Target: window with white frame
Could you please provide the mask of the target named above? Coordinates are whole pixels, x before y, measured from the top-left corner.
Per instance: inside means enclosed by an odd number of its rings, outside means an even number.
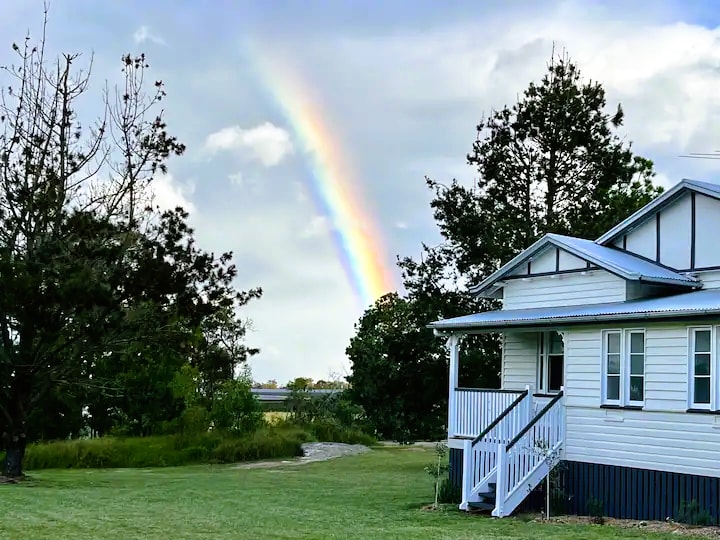
[[[564,343],[561,335],[555,331],[539,333],[538,391],[544,393],[555,393],[560,391],[563,385],[564,369]]]
[[[691,409],[717,409],[715,395],[716,391],[714,382],[715,370],[714,331],[712,327],[690,328],[689,350],[690,354],[689,363],[690,380],[689,385],[689,403]]]
[[[630,330],[608,330],[603,332],[603,404],[622,406],[640,406],[644,405],[645,387],[645,330],[628,329]]]

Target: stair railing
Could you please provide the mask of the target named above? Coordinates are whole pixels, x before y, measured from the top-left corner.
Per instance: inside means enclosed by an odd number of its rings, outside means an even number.
[[[530,387],[527,388],[473,440],[465,440],[463,447],[463,473],[461,509],[467,510],[471,496],[477,493],[488,484],[496,473],[498,463],[497,454],[500,443],[509,443],[513,438],[527,423],[532,417],[531,396]]]
[[[539,481],[530,486],[531,478],[543,465],[548,465],[548,473],[557,462],[565,436],[564,412],[562,399],[565,392],[560,391],[534,418],[507,443],[498,442],[497,457],[496,506],[493,516],[500,517],[510,514],[535,486]],[[521,493],[522,488],[528,492]]]

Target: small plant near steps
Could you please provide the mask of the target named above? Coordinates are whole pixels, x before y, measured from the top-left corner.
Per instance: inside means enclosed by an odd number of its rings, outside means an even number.
[[[543,440],[536,440],[533,447],[528,450],[543,459],[548,468],[548,472],[545,478],[546,485],[545,490],[546,499],[545,504],[545,508],[543,515],[546,520],[550,519],[551,511],[551,503],[553,488],[557,488],[557,477],[556,466],[560,463],[561,449],[554,449]],[[529,483],[528,488],[528,495],[536,487]]]
[[[452,503],[456,504],[460,502],[461,494],[460,489],[452,485],[448,476],[449,466],[447,460],[448,446],[443,442],[438,442],[435,447],[436,460],[431,464],[423,468],[434,480],[434,503],[428,507],[433,510],[438,509],[440,504],[448,503]]]

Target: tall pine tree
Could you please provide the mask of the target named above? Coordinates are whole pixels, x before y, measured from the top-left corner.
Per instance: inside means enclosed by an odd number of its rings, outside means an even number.
[[[377,427],[401,424],[388,422],[387,416],[393,414],[398,418],[432,418],[421,425],[403,425],[395,431],[419,438],[439,433],[446,419],[447,389],[447,355],[442,342],[423,326],[433,320],[498,307],[497,303],[477,299],[465,292],[468,285],[480,281],[547,232],[594,238],[657,196],[661,190],[653,185],[653,163],[636,155],[617,133],[625,114],[620,106],[610,115],[604,90],[600,82],[584,81],[577,66],[565,55],[553,56],[540,83],[531,82],[517,103],[494,112],[478,124],[478,136],[466,160],[478,171],[478,179],[471,187],[454,180],[447,186],[428,178],[426,182],[435,194],[430,206],[445,242],[434,248],[423,246],[423,258],[418,262],[407,256],[400,261],[406,292],[401,316],[395,317],[393,347],[403,354],[395,354],[366,322],[379,318],[387,320],[397,311],[397,302],[379,301],[362,316],[347,352],[353,367],[353,391],[357,402],[364,406],[371,421],[377,416]],[[499,339],[491,335],[472,337],[465,342],[461,374],[465,384],[480,386],[499,383]],[[421,373],[443,374],[444,379],[418,387],[404,384],[402,374],[412,372],[417,380],[427,380]],[[383,394],[384,400],[369,401],[362,396]],[[377,377],[378,370],[388,374],[399,373],[399,377]],[[398,335],[416,344],[398,345]],[[418,344],[418,335],[424,335],[422,351]],[[383,431],[381,436],[398,436]]]

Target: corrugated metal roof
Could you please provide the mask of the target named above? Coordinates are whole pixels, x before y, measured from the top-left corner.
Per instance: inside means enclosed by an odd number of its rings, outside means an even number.
[[[689,179],[683,179],[677,184],[659,196],[611,229],[598,238],[595,242],[599,244],[608,244],[632,227],[637,226],[663,207],[670,203],[685,192],[689,190],[704,194],[710,196],[720,198],[720,185],[713,183]]]
[[[683,318],[707,315],[720,315],[720,289],[697,291],[659,298],[643,299],[612,303],[569,306],[492,311],[433,322],[428,327],[441,331],[468,330],[496,330],[506,328],[511,328],[598,322],[606,321],[656,319],[679,317]]]
[[[700,282],[694,278],[680,274],[669,269],[623,251],[610,247],[604,246],[592,241],[573,237],[554,234],[547,234],[476,286],[470,288],[471,292],[479,294],[489,289],[497,282],[522,263],[551,245],[558,247],[628,280],[637,281],[643,281],[693,287],[700,287]]]
[[[672,283],[676,282],[693,286],[701,285],[696,279],[679,273],[626,252],[600,245],[592,241],[563,235],[549,234],[553,239],[570,251],[598,265],[616,273],[627,279],[651,280],[656,281],[662,280]]]

